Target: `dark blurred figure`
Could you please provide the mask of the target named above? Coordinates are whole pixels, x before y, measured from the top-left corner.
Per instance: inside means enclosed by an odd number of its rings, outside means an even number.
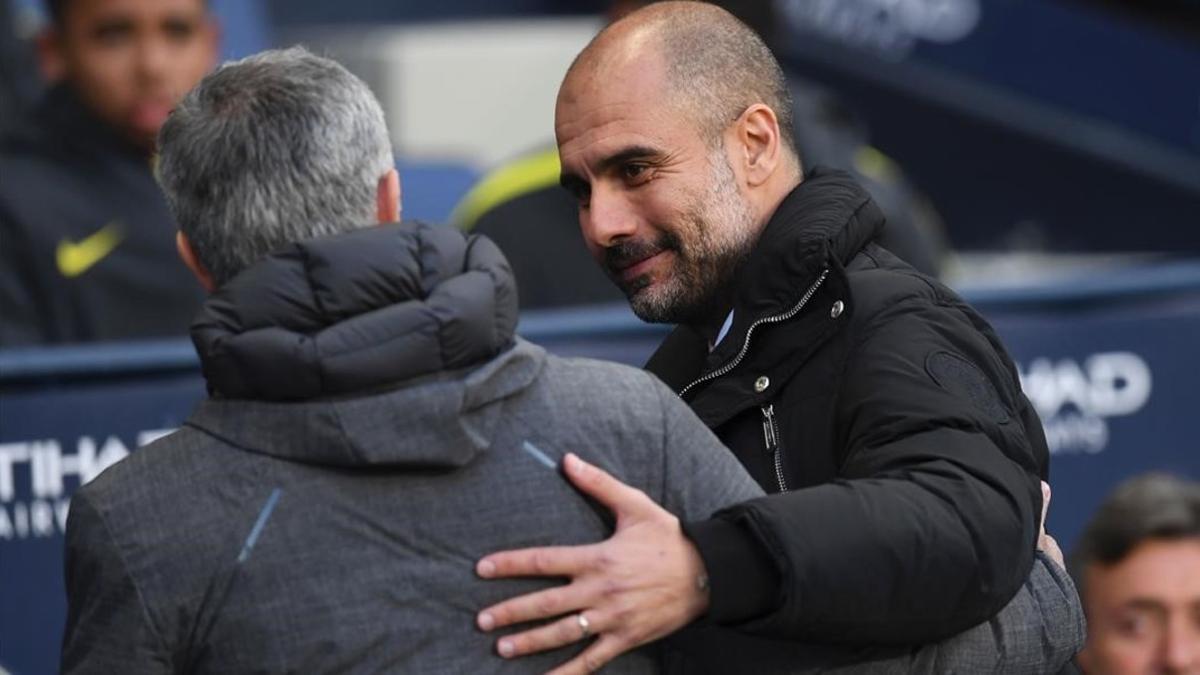
[[[1200,483],[1160,474],[1151,474],[1126,481],[1109,497],[1090,522],[1071,559],[1071,570],[1081,594],[1088,623],[1088,642],[1077,659],[1088,675],[1200,674]]]
[[[23,38],[19,24],[19,17],[12,0],[0,0],[0,130],[8,128],[27,111],[37,94],[39,83],[33,61],[31,45]]]
[[[204,0],[53,0],[48,3],[52,23],[37,43],[43,73],[52,84],[33,111],[0,138],[0,346],[24,345],[184,335],[202,296],[185,272],[175,262],[174,225],[153,176],[152,159],[156,134],[175,103],[216,63],[218,32]]]
[[[591,260],[579,231],[577,201],[558,185],[560,169],[556,148],[549,147],[520,157],[486,175],[456,208],[451,220],[462,229],[488,236],[504,250],[517,278],[522,307],[527,309],[624,301],[624,296]],[[878,243],[923,273],[938,277],[940,223],[935,212],[905,178],[899,166],[867,143],[866,130],[831,92],[811,82],[792,80],[795,141],[806,169],[819,165],[850,171],[874,198],[888,219]],[[769,46],[774,47],[774,5],[758,0],[727,0],[713,3],[726,9],[762,35]],[[644,0],[617,0],[611,3],[607,16],[612,21],[648,3]]]

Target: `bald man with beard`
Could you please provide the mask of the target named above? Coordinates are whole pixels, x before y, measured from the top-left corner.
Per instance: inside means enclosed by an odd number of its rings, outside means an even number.
[[[604,29],[579,55],[565,77],[557,102],[556,131],[564,187],[577,199],[581,231],[591,253],[644,321],[678,324],[648,364],[718,436],[769,495],[727,508],[707,520],[685,522],[635,499],[617,481],[588,482],[592,494],[617,513],[617,534],[600,545],[503,552],[481,559],[477,571],[484,577],[557,576],[571,583],[487,607],[477,619],[484,630],[557,617],[551,624],[498,639],[499,654],[514,657],[593,637],[590,647],[560,672],[591,671],[631,647],[668,634],[698,619],[790,644],[818,645],[840,655],[826,664],[869,662],[951,638],[991,620],[1043,574],[1055,575],[1062,615],[1037,602],[1021,621],[1031,630],[1002,643],[1014,651],[987,665],[915,660],[891,672],[1052,672],[1064,664],[1048,648],[1033,662],[1020,661],[1018,642],[1053,646],[1055,628],[1075,647],[1083,631],[1077,596],[1059,566],[1036,553],[1049,454],[1037,415],[1021,391],[1014,365],[990,326],[954,292],[908,266],[876,243],[884,218],[868,194],[845,173],[805,168],[793,142],[791,101],[782,70],[759,36],[718,7],[695,2],[663,2],[638,11]],[[742,649],[713,654],[726,671],[760,668]]]

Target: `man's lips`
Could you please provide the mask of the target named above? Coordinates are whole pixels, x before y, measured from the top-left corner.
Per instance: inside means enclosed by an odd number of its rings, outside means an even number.
[[[157,132],[171,112],[172,104],[164,100],[144,100],[135,104],[129,112],[129,120],[136,129]]]
[[[623,267],[618,266],[617,271],[618,275],[623,282],[629,283],[649,272],[652,267],[666,254],[670,251],[667,249],[663,249],[644,258],[631,262]]]

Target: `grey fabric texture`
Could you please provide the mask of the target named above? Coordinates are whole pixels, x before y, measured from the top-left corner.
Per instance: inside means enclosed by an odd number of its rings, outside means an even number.
[[[528,580],[486,582],[475,577],[474,564],[484,554],[515,547],[593,542],[607,537],[610,528],[587,501],[525,442],[556,463],[569,450],[603,467],[684,517],[704,517],[721,507],[761,493],[727,451],[667,388],[642,371],[609,364],[548,357],[540,347],[523,342],[478,369],[432,376],[391,391],[328,402],[283,403],[211,400],[202,404],[183,429],[129,456],[76,493],[68,523],[67,577],[70,606],[62,669],[67,673],[212,672],[412,672],[417,673],[542,672],[566,660],[578,647],[509,662],[493,655],[493,639],[474,628],[474,614],[487,605],[553,582]],[[654,672],[655,651],[644,648],[612,663],[610,673]]]

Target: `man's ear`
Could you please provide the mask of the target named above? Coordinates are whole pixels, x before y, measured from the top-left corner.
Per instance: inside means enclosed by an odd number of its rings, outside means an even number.
[[[59,29],[51,26],[40,31],[36,37],[35,44],[38,68],[45,82],[53,85],[64,78],[66,70],[66,57],[63,51],[64,47],[63,39]]]
[[[377,219],[379,224],[398,222],[401,217],[401,188],[397,170],[393,167],[379,179],[377,190]]]
[[[733,126],[738,154],[737,160],[741,163],[746,182],[751,187],[757,187],[763,184],[779,169],[785,158],[778,120],[773,110],[765,104],[757,103],[747,108],[738,119]]]
[[[176,238],[177,251],[184,264],[190,269],[206,292],[211,293],[215,290],[216,286],[211,275],[198,258],[191,244],[182,231],[177,231]]]

